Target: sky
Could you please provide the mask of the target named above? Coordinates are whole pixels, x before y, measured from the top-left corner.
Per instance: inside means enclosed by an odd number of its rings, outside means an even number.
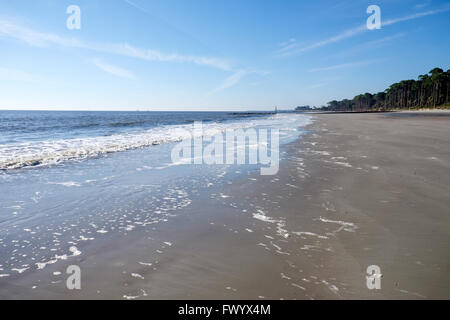
[[[280,109],[292,109],[299,105],[321,106],[332,100],[351,98],[360,93],[384,91],[391,83],[416,78],[437,66],[447,71],[450,67],[450,1],[426,0],[390,0],[386,1],[340,0],[331,1],[269,0],[93,0],[0,0],[0,109],[57,110],[149,110],[168,111],[271,110],[276,106]],[[366,11],[369,5],[380,6],[381,28],[369,30],[365,23],[371,14]],[[67,21],[74,23],[73,11],[66,11],[73,4],[80,9],[79,28],[68,28]]]

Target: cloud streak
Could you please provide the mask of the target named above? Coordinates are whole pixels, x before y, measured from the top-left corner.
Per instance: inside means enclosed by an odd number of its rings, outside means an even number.
[[[14,39],[25,43],[31,46],[43,47],[54,46],[64,48],[71,48],[103,53],[148,61],[180,63],[187,63],[216,69],[228,72],[233,72],[220,85],[211,91],[208,95],[221,91],[236,85],[246,76],[250,74],[268,74],[260,71],[253,71],[241,68],[235,69],[228,60],[213,57],[190,55],[186,55],[175,53],[166,53],[156,50],[136,47],[126,43],[97,43],[84,41],[80,39],[63,37],[56,34],[36,31],[23,25],[6,20],[0,19],[0,37],[5,37]],[[103,71],[120,77],[132,79],[136,77],[129,71],[119,67],[108,64],[98,59],[89,61]],[[131,5],[135,4],[127,1]]]
[[[134,79],[135,75],[131,72],[125,69],[109,64],[105,63],[102,61],[98,59],[93,59],[91,62],[100,69],[108,73],[116,76],[130,79]]]
[[[110,44],[104,43],[92,43],[73,38],[65,38],[55,34],[35,31],[31,29],[11,22],[6,20],[0,20],[0,36],[12,38],[26,43],[32,46],[45,46],[54,45],[67,48],[83,49],[134,58],[150,61],[165,62],[191,63],[196,65],[209,67],[231,72],[231,66],[229,62],[223,59],[211,57],[178,54],[174,53],[166,53],[156,50],[135,47],[127,43],[114,43]]]
[[[368,65],[384,61],[387,59],[378,59],[376,60],[369,60],[352,62],[340,64],[335,65],[326,67],[314,68],[307,71],[310,72],[314,72],[327,71],[339,69],[343,69],[351,67],[361,66]]]
[[[267,72],[259,71],[243,69],[242,69],[235,71],[233,74],[226,78],[224,80],[220,85],[212,90],[208,93],[208,96],[236,85],[237,84],[245,77],[252,74],[262,75],[266,75],[270,73]]]
[[[129,0],[124,0],[126,3],[139,10],[146,13],[151,13],[147,11],[147,10],[140,6]]]
[[[226,78],[225,79],[220,85],[211,91],[210,91],[208,95],[211,95],[218,92],[226,89],[235,85],[244,77],[250,73],[249,71],[245,70],[238,70],[235,72],[230,76]]]
[[[366,24],[347,30],[341,33],[326,39],[321,40],[311,44],[304,46],[299,44],[293,39],[290,40],[281,45],[281,48],[275,52],[275,55],[279,57],[285,57],[294,55],[309,51],[317,48],[325,46],[329,44],[334,43],[350,38],[368,31]],[[398,18],[382,21],[382,27],[392,25],[401,22],[417,19],[423,17],[437,14],[445,12],[450,10],[450,7],[445,7],[445,8],[418,13]]]
[[[398,33],[393,35],[370,41],[354,46],[332,55],[330,56],[344,56],[358,53],[365,50],[372,50],[387,44],[392,41],[398,39],[407,35],[407,33]]]

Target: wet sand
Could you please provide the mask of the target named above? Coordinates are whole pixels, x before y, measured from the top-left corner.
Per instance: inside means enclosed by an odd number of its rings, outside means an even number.
[[[449,263],[450,259],[450,196],[450,116],[434,116],[417,113],[389,114],[319,115],[309,129],[311,133],[284,149],[285,159],[277,176],[253,176],[227,185],[220,195],[202,203],[215,207],[198,206],[197,210],[204,213],[204,225],[198,225],[192,230],[184,230],[185,237],[176,249],[158,275],[152,276],[148,283],[154,283],[159,290],[150,291],[149,298],[188,298],[349,299],[450,299]],[[379,265],[382,275],[380,290],[369,290],[366,285],[366,270],[369,265]],[[173,288],[167,288],[169,278]]]
[[[123,240],[113,237],[83,248],[83,255],[65,264],[79,264],[82,271],[82,290],[67,291],[62,280],[39,284],[37,289],[24,290],[37,282],[36,274],[32,273],[11,285],[1,288],[8,298],[107,299],[378,299],[450,299],[450,214],[450,116],[415,113],[394,113],[390,114],[323,114],[314,116],[314,123],[308,126],[309,132],[300,139],[282,148],[282,160],[279,173],[273,176],[249,175],[243,174],[220,185],[196,192],[190,205],[184,208],[167,223],[136,231]],[[366,285],[366,268],[370,265],[379,265],[382,274],[380,290],[369,290]],[[52,279],[53,265],[43,270]]]
[[[308,135],[288,146],[278,176],[256,176],[228,185],[223,192],[226,196],[210,218],[214,225],[203,231],[201,237],[185,245],[194,248],[198,246],[195,254],[202,258],[201,266],[212,264],[203,272],[211,277],[192,276],[192,288],[201,283],[208,284],[209,291],[193,290],[189,295],[194,298],[340,299],[450,299],[450,218],[449,214],[450,200],[450,113],[420,113],[317,115]],[[379,265],[382,275],[380,290],[368,290],[366,283],[366,270],[369,265]]]

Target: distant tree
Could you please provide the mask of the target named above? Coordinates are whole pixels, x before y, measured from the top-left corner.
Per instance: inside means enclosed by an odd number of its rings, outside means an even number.
[[[338,109],[338,101],[334,100],[331,101],[327,103],[328,105],[328,109],[333,111],[337,111]]]
[[[373,96],[374,102],[374,108],[377,110],[383,110],[385,109],[385,105],[386,93],[384,92],[379,92]]]
[[[312,110],[312,108],[308,105],[304,106],[298,106],[294,109],[297,111],[305,111]]]
[[[450,69],[444,72],[442,68],[434,68],[427,74],[419,75],[418,80],[403,80],[397,83],[393,83],[385,91],[374,94],[368,93],[356,95],[352,100],[344,99],[340,101],[334,100],[327,103],[327,106],[322,106],[320,110],[331,111],[359,111],[384,110],[435,107],[449,103],[450,93]]]

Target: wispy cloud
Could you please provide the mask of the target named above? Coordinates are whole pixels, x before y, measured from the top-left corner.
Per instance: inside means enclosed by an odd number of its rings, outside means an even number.
[[[208,95],[211,95],[218,92],[233,86],[237,84],[241,79],[250,73],[248,70],[238,70],[235,72],[230,76],[226,78],[225,79],[220,85],[208,93]]]
[[[52,44],[67,47],[73,47],[84,48],[88,45],[80,41],[73,38],[64,38],[54,34],[48,33],[42,33],[31,29],[8,20],[0,19],[0,36],[13,38],[24,42],[32,46],[46,46]]]
[[[104,62],[99,59],[92,59],[91,62],[100,69],[108,73],[116,76],[130,79],[134,79],[135,75],[131,72],[127,70]]]
[[[378,45],[386,43],[399,38],[403,37],[408,34],[404,32],[400,32],[402,33],[397,33],[393,35],[370,41],[367,42],[361,45],[361,47],[366,47],[370,48]]]
[[[157,50],[137,48],[126,43],[122,44],[118,44],[109,46],[102,51],[135,58],[152,61],[167,62],[181,62],[197,64],[198,65],[211,67],[219,69],[226,71],[230,71],[232,70],[231,66],[229,62],[222,59],[216,58],[199,56],[189,55],[171,54],[163,53]]]
[[[239,70],[235,71],[233,74],[226,78],[224,80],[220,85],[212,90],[208,93],[208,96],[236,85],[237,84],[245,77],[251,74],[264,75],[270,74],[268,72],[252,70],[242,69]]]
[[[316,42],[308,45],[301,45],[295,41],[295,39],[285,42],[281,49],[277,50],[275,53],[276,56],[283,57],[295,55],[301,53],[308,51],[347,39],[368,31],[368,30],[365,24],[348,30],[336,35]],[[426,16],[433,15],[445,12],[450,10],[449,6],[440,9],[427,11],[406,16],[387,20],[382,20],[382,27],[392,25],[401,22],[420,18]]]
[[[211,57],[189,55],[185,55],[174,53],[166,53],[156,50],[135,47],[127,43],[114,43],[110,44],[104,43],[92,43],[73,38],[65,38],[55,34],[49,33],[38,32],[24,26],[16,24],[6,20],[0,20],[0,36],[13,38],[25,42],[30,45],[35,46],[45,46],[54,45],[63,47],[83,49],[135,58],[151,61],[168,62],[177,62],[192,63],[197,65],[210,67],[222,70],[229,71],[232,69],[230,63],[223,59]]]
[[[247,70],[243,68],[235,69],[228,60],[213,57],[190,55],[184,55],[176,53],[165,53],[157,50],[141,48],[133,46],[127,43],[96,43],[84,41],[80,39],[63,37],[56,34],[36,31],[23,25],[0,19],[0,37],[9,37],[26,43],[32,46],[55,46],[59,47],[79,49],[110,54],[149,61],[183,63],[187,63],[214,68],[222,71],[233,72],[220,85],[211,91],[208,95],[224,90],[237,84],[246,76],[250,74],[267,74],[267,72]],[[91,62],[97,67],[104,71],[114,75],[126,78],[134,78],[134,74],[129,71],[106,63],[100,60],[92,60]]]
[[[139,10],[146,13],[151,13],[148,11],[144,8],[129,0],[124,0],[125,2]]]
[[[326,82],[322,82],[324,83],[319,83],[311,85],[305,88],[310,89],[315,89],[323,87],[328,85],[328,83]]]
[[[431,4],[431,0],[428,0],[422,3],[419,3],[414,6],[416,8],[422,8],[427,6]]]
[[[299,44],[298,44],[296,39],[294,38],[292,38],[287,41],[280,43],[279,45],[281,48],[276,52],[278,55],[282,55],[286,53],[288,53],[292,50],[298,48]]]
[[[398,33],[393,35],[384,37],[379,39],[373,40],[345,49],[342,51],[332,55],[333,56],[347,56],[349,55],[358,53],[365,50],[372,50],[387,44],[392,41],[398,39],[407,35],[407,33]]]
[[[375,59],[377,60],[372,60],[358,61],[340,64],[325,67],[315,68],[308,70],[308,72],[314,72],[327,71],[339,69],[343,69],[352,67],[368,65],[384,61],[387,59]]]
[[[433,10],[431,10],[424,12],[414,14],[403,17],[396,18],[384,21],[382,21],[382,26],[386,26],[394,24],[401,22],[420,18],[426,16],[433,15],[445,12],[450,10],[450,6],[448,4],[447,6],[441,9]]]
[[[344,39],[349,38],[365,31],[366,29],[366,25],[347,30],[342,33],[326,39],[304,46],[302,46],[296,42],[291,42],[288,46],[284,46],[276,52],[276,56],[282,57],[291,56],[317,48],[336,42],[340,41]]]

